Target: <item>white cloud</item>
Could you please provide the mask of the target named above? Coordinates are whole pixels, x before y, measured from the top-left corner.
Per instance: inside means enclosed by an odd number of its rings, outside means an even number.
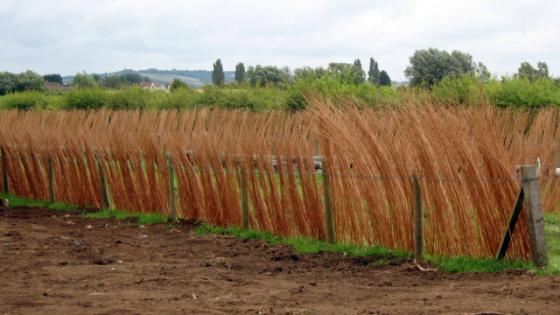
[[[43,73],[54,72],[69,74],[84,70],[91,72],[115,71],[124,68],[147,68],[152,67],[189,69],[198,68],[209,69],[216,58],[221,57],[226,68],[232,69],[236,63],[286,65],[292,68],[305,65],[324,66],[331,61],[351,61],[358,57],[366,67],[368,59],[371,55],[396,79],[404,79],[403,72],[414,50],[431,47],[462,50],[471,53],[476,60],[484,62],[494,72],[500,74],[513,73],[522,61],[546,61],[554,74],[560,75],[560,21],[560,3],[554,0],[514,1],[455,0],[377,1],[354,0],[336,1],[270,1],[242,0],[233,1],[127,0],[3,0],[0,10],[0,70],[19,71],[30,69]]]

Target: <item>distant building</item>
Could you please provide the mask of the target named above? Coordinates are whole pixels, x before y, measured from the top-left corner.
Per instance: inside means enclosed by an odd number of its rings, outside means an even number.
[[[167,91],[169,90],[169,86],[165,84],[157,84],[153,82],[142,82],[138,85],[143,89],[152,90],[158,90]]]

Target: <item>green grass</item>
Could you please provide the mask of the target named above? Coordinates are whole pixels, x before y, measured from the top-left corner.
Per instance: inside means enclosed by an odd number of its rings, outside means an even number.
[[[96,212],[82,212],[80,217],[92,219],[106,219],[113,218],[119,220],[127,220],[134,219],[138,225],[145,225],[166,223],[168,220],[167,216],[160,214],[156,214],[134,213],[111,209],[103,209]],[[25,207],[44,208],[52,210],[76,212],[81,210],[78,206],[59,202],[50,203],[49,201],[41,200],[37,200],[0,193],[0,198],[8,199],[10,203],[10,207]]]
[[[113,218],[117,220],[129,220],[131,219],[136,220],[137,224],[141,225],[160,224],[168,222],[168,217],[164,215],[160,214],[151,214],[139,213],[127,212],[115,209],[102,209],[97,212],[86,212],[81,214],[81,217],[91,219],[108,219]]]
[[[301,237],[291,238],[285,238],[274,235],[272,233],[254,230],[244,230],[238,227],[216,227],[203,223],[196,230],[196,234],[213,234],[232,235],[239,239],[250,239],[262,240],[272,245],[287,245],[292,246],[297,253],[317,253],[326,252],[343,253],[349,256],[376,256],[401,259],[404,260],[409,256],[407,252],[396,250],[391,250],[381,247],[369,247],[336,243],[331,244],[315,239]]]
[[[431,255],[427,255],[426,260],[431,264],[438,267],[440,270],[451,273],[477,272],[486,273],[490,273],[503,272],[509,270],[534,270],[535,266],[530,263],[524,262],[520,260],[510,261],[497,261],[492,258],[479,258],[463,256],[455,257],[440,257]]]

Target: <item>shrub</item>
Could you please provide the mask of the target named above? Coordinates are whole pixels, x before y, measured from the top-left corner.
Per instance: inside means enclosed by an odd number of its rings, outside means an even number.
[[[507,78],[502,80],[496,93],[496,105],[502,107],[508,106],[525,107],[533,108],[547,106],[551,105],[560,106],[560,88],[553,80],[546,78],[531,81],[524,78]]]
[[[108,105],[109,103],[109,93],[99,88],[85,88],[83,89],[73,89],[64,94],[64,103],[63,107],[67,109],[99,109]]]
[[[48,103],[48,99],[46,95],[42,93],[33,91],[29,91],[25,92],[14,93],[8,94],[0,98],[0,108],[5,109],[16,109],[23,110],[38,109],[42,109],[46,108]]]
[[[481,89],[483,89],[483,83],[472,75],[466,75],[458,77],[446,77],[440,82],[433,87],[432,92],[435,101],[442,103],[465,104],[469,104],[473,105],[478,103],[480,99]]]
[[[142,89],[138,87],[132,87],[121,90],[115,92],[111,94],[108,100],[108,106],[112,109],[141,109],[145,108],[148,104],[152,102],[153,98],[153,93],[149,91]]]

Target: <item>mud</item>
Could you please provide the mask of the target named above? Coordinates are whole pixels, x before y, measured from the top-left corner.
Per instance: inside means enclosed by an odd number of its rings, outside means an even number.
[[[193,222],[184,222],[178,225],[163,225],[140,227],[125,221],[81,219],[77,214],[38,209],[19,208],[0,211],[0,314],[560,314],[560,277],[537,276],[521,271],[493,274],[452,274],[420,271],[411,263],[394,261],[382,266],[375,258],[355,259],[336,254],[297,255],[287,246],[270,246],[261,241],[244,241],[221,235],[195,235]]]

